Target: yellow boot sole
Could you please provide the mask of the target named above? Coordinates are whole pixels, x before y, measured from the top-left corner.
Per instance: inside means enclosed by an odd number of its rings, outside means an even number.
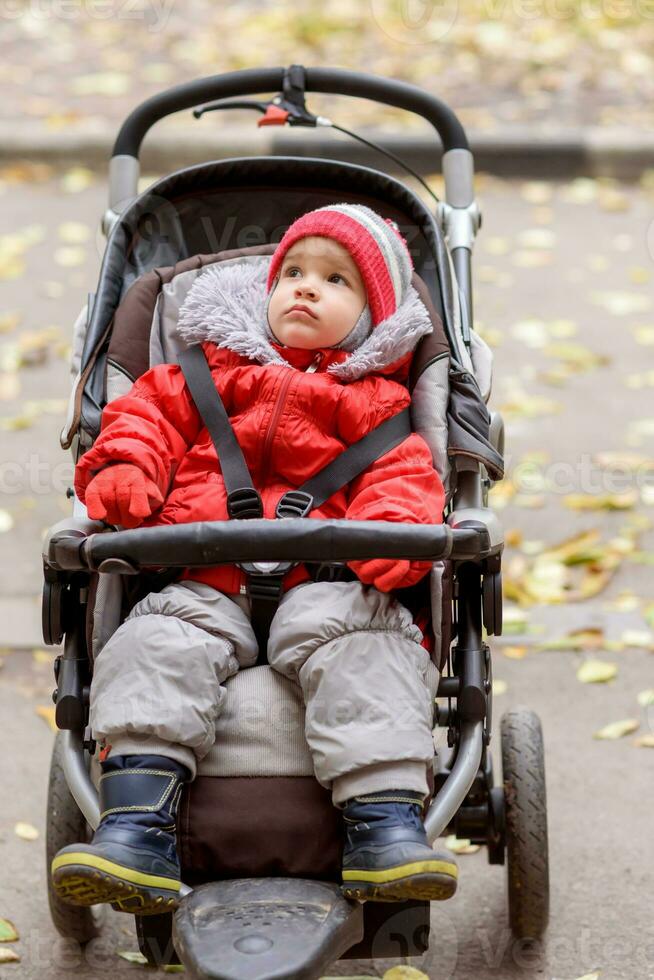
[[[440,901],[450,899],[456,893],[458,870],[456,864],[440,859],[427,859],[382,870],[346,869],[342,873],[343,882],[341,889],[345,897],[362,901],[396,902],[409,900]]]
[[[178,906],[180,883],[174,879],[145,873],[119,864],[86,852],[71,852],[55,857],[50,868],[54,890],[61,900],[71,905],[88,906],[109,902],[116,910],[139,915],[154,915],[174,910]]]

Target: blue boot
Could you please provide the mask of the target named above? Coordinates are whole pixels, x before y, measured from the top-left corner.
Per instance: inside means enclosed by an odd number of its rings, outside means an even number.
[[[436,852],[429,844],[421,817],[423,796],[415,791],[387,790],[347,800],[343,812],[346,834],[342,872],[343,883],[341,888],[345,896],[352,899],[379,901],[442,900],[452,897],[457,887],[457,866],[449,852]]]
[[[86,906],[108,902],[118,910],[141,915],[158,914],[177,908],[180,886],[180,866],[176,850],[176,813],[184,781],[191,777],[188,768],[166,757],[154,755],[111,756],[101,764],[103,772],[99,787],[101,821],[90,844],[78,843],[62,848],[53,859],[51,867],[52,882],[57,895],[68,904]]]

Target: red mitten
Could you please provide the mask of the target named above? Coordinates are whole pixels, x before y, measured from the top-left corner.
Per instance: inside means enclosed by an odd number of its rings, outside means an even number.
[[[118,524],[126,528],[136,528],[140,523],[163,503],[163,496],[155,483],[146,477],[142,470],[136,465],[127,463],[110,465],[99,471],[86,487],[85,500],[90,519],[103,520],[111,524]]]
[[[388,559],[373,559],[362,561],[353,561],[346,563],[364,584],[373,584],[380,592],[389,592],[395,589],[413,585],[431,570],[432,563],[428,562]]]

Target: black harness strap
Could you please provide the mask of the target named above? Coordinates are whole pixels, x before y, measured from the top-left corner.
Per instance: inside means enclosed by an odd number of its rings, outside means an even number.
[[[240,446],[236,438],[220,395],[216,388],[202,347],[198,344],[190,347],[179,355],[179,362],[193,399],[212,439],[219,460],[227,494],[227,508],[230,519],[263,518],[262,497],[254,486]],[[411,434],[410,409],[406,408],[391,418],[386,420],[344,451],[296,490],[287,491],[279,500],[275,514],[276,518],[304,517],[363,472],[375,461],[399,444]],[[271,571],[263,571],[251,563],[237,563],[247,576],[247,586],[252,605],[251,615],[253,627],[264,663],[269,627],[281,597],[283,576],[298,562],[283,562]]]
[[[230,519],[263,518],[263,507],[260,495],[253,485],[247,465],[219,394],[216,390],[204,352],[200,345],[193,345],[179,355],[178,359],[187,385],[214,444],[227,491],[227,507]]]
[[[302,485],[299,490],[312,496],[313,500],[312,509],[321,505],[337,491],[357,477],[374,462],[399,444],[412,433],[409,407],[381,423],[359,440],[348,447],[317,474]]]

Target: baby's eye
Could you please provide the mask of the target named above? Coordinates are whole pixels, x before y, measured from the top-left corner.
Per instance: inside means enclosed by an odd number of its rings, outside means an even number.
[[[297,267],[289,267],[286,271],[286,275],[290,275],[295,272],[299,273],[302,271]]]
[[[334,274],[330,275],[329,279],[330,281],[335,278],[340,280],[344,283],[347,284],[347,280],[342,276],[339,274]]]

